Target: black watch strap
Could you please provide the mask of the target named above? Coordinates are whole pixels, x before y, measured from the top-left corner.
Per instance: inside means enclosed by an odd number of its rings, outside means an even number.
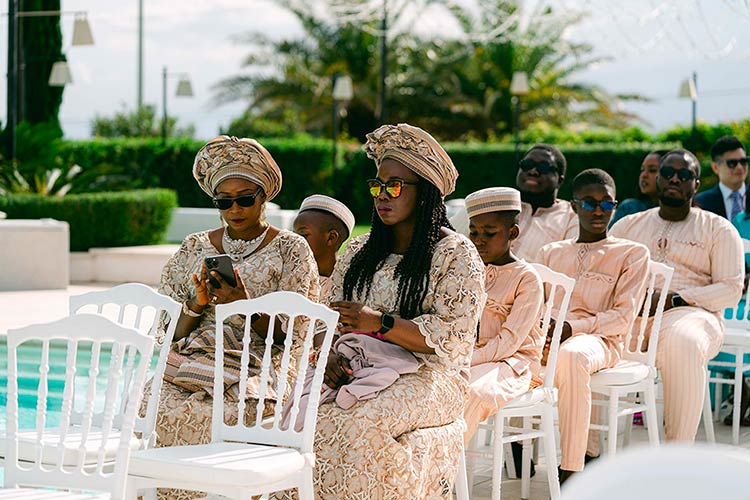
[[[381,316],[381,327],[377,333],[384,334],[390,331],[394,327],[395,323],[395,318],[391,315],[387,313],[383,313]]]

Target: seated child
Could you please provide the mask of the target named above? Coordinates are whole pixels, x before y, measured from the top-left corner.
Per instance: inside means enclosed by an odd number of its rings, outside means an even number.
[[[335,265],[337,254],[342,245],[350,236],[355,224],[355,218],[351,211],[340,201],[324,195],[312,195],[303,200],[293,225],[293,231],[306,239],[313,253],[318,266],[321,288],[320,301],[325,303],[329,287],[329,279]]]
[[[471,362],[469,395],[464,415],[467,427],[464,439],[467,444],[476,431],[479,424],[515,398],[530,390],[533,375],[539,375],[544,336],[539,325],[544,301],[544,291],[542,281],[532,265],[515,257],[510,249],[511,242],[519,236],[518,218],[521,208],[520,192],[513,188],[497,187],[478,191],[466,197],[466,209],[470,218],[469,235],[486,266],[485,286],[487,299],[479,325],[477,339]]]
[[[582,470],[587,459],[598,456],[598,433],[594,433],[592,441],[588,441],[592,408],[591,375],[600,370],[614,366],[621,358],[625,338],[638,312],[648,277],[650,257],[647,247],[629,240],[607,236],[608,225],[617,204],[614,179],[604,171],[599,169],[588,169],[577,175],[573,182],[573,195],[572,206],[579,219],[579,238],[547,244],[542,248],[537,261],[576,280],[567,315],[563,327],[555,375],[555,383],[558,389],[559,424],[562,456],[559,481],[564,482],[573,472]],[[545,347],[546,353],[552,331],[551,327]]]

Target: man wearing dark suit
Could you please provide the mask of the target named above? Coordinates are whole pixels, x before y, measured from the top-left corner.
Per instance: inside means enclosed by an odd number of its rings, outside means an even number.
[[[731,222],[738,213],[742,212],[745,208],[746,187],[745,183],[748,169],[748,159],[744,146],[735,136],[725,136],[718,139],[710,149],[712,170],[716,173],[719,179],[718,185],[697,195],[695,199],[699,207],[726,218]]]

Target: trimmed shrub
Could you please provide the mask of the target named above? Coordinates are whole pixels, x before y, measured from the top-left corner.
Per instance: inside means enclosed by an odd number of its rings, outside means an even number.
[[[671,144],[656,144],[633,143],[620,145],[614,144],[599,144],[560,146],[567,159],[566,179],[558,195],[569,200],[571,180],[580,172],[588,168],[601,168],[612,175],[617,185],[617,197],[621,200],[638,195],[638,178],[641,162],[647,153],[656,149],[667,149],[678,146]],[[471,143],[466,144],[448,143],[445,147],[459,172],[456,190],[449,198],[463,198],[472,192],[490,186],[515,186],[517,164],[514,145]],[[374,164],[361,149],[348,153],[346,164],[336,176],[336,192],[339,199],[350,207],[361,225],[369,222],[372,211],[372,200],[364,186],[364,180],[376,176]],[[521,157],[528,146],[521,147]]]
[[[85,251],[93,247],[112,247],[156,244],[161,243],[170,221],[172,209],[177,206],[177,197],[174,191],[163,189],[92,193],[59,197],[28,194],[14,194],[0,198],[0,210],[7,213],[9,219],[28,219],[51,218],[68,222],[70,229],[70,251]]]
[[[199,187],[191,174],[195,155],[206,142],[189,139],[174,139],[164,144],[158,139],[110,139],[106,140],[67,142],[61,147],[61,154],[70,165],[74,163],[86,168],[91,168],[104,164],[133,180],[133,188],[153,188],[158,187],[172,189],[177,192],[179,205],[185,207],[211,207],[211,200]],[[286,208],[296,208],[304,197],[315,192],[332,194],[330,183],[331,143],[326,140],[303,138],[299,139],[269,139],[261,141],[277,161],[283,173],[283,186],[280,195],[273,201]]]

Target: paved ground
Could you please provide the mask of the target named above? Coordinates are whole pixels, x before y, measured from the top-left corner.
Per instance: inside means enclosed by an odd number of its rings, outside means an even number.
[[[70,286],[67,290],[55,290],[12,292],[0,292],[0,335],[4,335],[8,329],[27,325],[31,323],[50,321],[66,316],[68,296],[84,293],[88,291],[108,288],[112,285],[104,283],[85,283]],[[491,470],[489,462],[479,460],[476,465],[475,484],[472,500],[488,500],[491,496]],[[531,479],[531,500],[548,500],[549,494],[546,479],[545,459],[541,456],[536,475]],[[503,484],[503,498],[508,499],[520,498],[520,480],[504,479]],[[731,427],[716,422],[715,429],[718,443],[731,443]],[[641,426],[634,426],[632,445],[644,444],[648,442],[646,430]],[[740,446],[750,449],[750,428],[741,428]],[[698,440],[704,440],[702,428],[699,432]]]

